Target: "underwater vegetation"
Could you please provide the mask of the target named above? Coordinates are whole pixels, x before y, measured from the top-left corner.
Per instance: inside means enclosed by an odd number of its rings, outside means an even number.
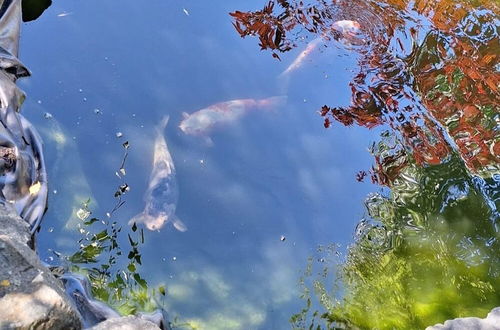
[[[122,197],[128,190],[128,185],[122,180],[125,172],[125,162],[128,156],[129,142],[123,144],[125,152],[120,168],[117,172],[123,182],[117,189],[115,193],[116,203],[112,211],[107,213],[107,220],[101,220],[91,216],[90,199],[84,201],[76,214],[80,221],[77,226],[82,237],[78,241],[78,250],[66,258],[67,267],[69,272],[80,274],[87,276],[91,284],[91,292],[94,298],[105,303],[123,315],[131,315],[140,312],[152,312],[161,307],[160,298],[166,295],[165,285],[151,288],[140,273],[142,262],[140,248],[144,241],[144,229],[139,229],[135,223],[131,227],[121,224],[126,222],[116,219],[115,213],[125,202]]]

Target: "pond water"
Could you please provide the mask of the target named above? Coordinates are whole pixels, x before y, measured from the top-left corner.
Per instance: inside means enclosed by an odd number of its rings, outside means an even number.
[[[263,1],[152,1],[138,5],[136,1],[94,0],[55,2],[39,19],[23,26],[20,59],[31,69],[33,76],[18,83],[28,93],[22,112],[40,132],[45,144],[45,156],[49,177],[49,206],[37,238],[39,256],[48,263],[65,263],[64,259],[89,245],[82,237],[90,237],[115,223],[117,244],[124,248],[121,256],[113,248],[99,256],[97,263],[79,263],[82,269],[111,264],[111,274],[140,274],[150,288],[158,290],[155,299],[181,327],[205,329],[290,329],[289,318],[304,307],[303,290],[311,284],[310,295],[319,294],[312,307],[329,312],[328,321],[368,328],[421,327],[459,316],[483,316],[500,302],[498,252],[499,155],[498,74],[498,17],[493,9],[478,3],[474,8],[479,27],[468,25],[475,21],[464,16],[458,25],[477,34],[461,37],[475,40],[482,59],[493,54],[477,77],[468,72],[460,73],[491,89],[472,110],[468,97],[449,117],[439,116],[436,90],[450,99],[461,84],[460,76],[447,85],[442,77],[455,74],[442,63],[433,62],[432,45],[440,51],[439,21],[426,21],[423,13],[407,19],[391,40],[399,39],[400,52],[393,56],[406,65],[403,92],[391,92],[379,82],[388,81],[395,90],[394,77],[376,66],[367,68],[366,53],[377,49],[341,38],[333,47],[320,46],[292,74],[282,74],[316,35],[304,33],[294,40],[297,47],[279,54],[280,61],[259,49],[256,38],[241,40],[229,12],[262,9]],[[167,114],[170,119],[163,133],[175,166],[179,195],[176,213],[188,230],[178,232],[170,222],[157,231],[143,230],[132,231],[128,221],[145,208],[144,198],[153,164],[153,150],[157,126]],[[203,134],[191,135],[178,128],[185,115],[218,103],[240,99],[261,100],[278,96],[281,102],[246,113]],[[481,129],[468,135],[481,135],[491,153],[485,156],[483,149],[463,152],[462,138],[445,125],[455,113],[459,122],[482,113]],[[358,110],[373,106],[363,98],[352,98],[356,88],[390,107],[391,103],[378,88],[394,96],[396,110],[363,117]],[[351,126],[336,124],[328,130],[319,111],[326,103],[334,121],[347,122],[335,109],[355,104]],[[334,20],[359,20],[365,40],[382,28],[369,16],[349,17],[349,7]],[[333,312],[343,292],[348,296],[343,310]],[[130,247],[142,256],[131,269]],[[383,310],[396,304],[402,309],[382,318]],[[418,124],[407,126],[396,118],[401,113]],[[319,279],[309,280],[308,266],[319,271]],[[345,281],[330,294],[322,292],[341,279]],[[361,322],[366,312],[381,323]],[[344,264],[344,275],[334,275],[338,264]],[[312,317],[306,310],[300,317],[304,324]],[[129,186],[118,197],[115,193],[123,183]],[[110,241],[110,236],[94,240],[95,245]],[[360,87],[360,70],[369,82]],[[408,104],[416,108],[406,113],[399,110]],[[104,293],[95,291],[96,296],[113,300]],[[393,296],[380,294],[395,287]],[[445,277],[454,278],[453,284],[445,284]],[[371,173],[362,181],[360,171]],[[421,32],[417,38],[410,34],[417,29]],[[100,221],[83,223],[94,217]],[[325,264],[330,274],[321,272]],[[113,211],[119,201],[126,202]],[[444,70],[431,76],[432,70]]]

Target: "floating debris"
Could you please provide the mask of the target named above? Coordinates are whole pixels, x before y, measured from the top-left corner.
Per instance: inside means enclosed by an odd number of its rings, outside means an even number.
[[[97,115],[102,114],[101,110],[97,108],[96,107],[93,111],[95,115],[96,114]]]
[[[286,239],[287,238],[283,235],[281,235],[280,239],[281,241],[285,241]]]
[[[187,15],[185,16],[189,16],[189,13],[187,9],[183,8],[183,12]]]
[[[91,212],[85,207],[86,208],[81,208],[76,212],[76,216],[81,220],[83,221],[87,219],[90,216]]]
[[[123,135],[123,133],[121,132],[117,132],[116,135],[117,138],[121,138]]]
[[[130,190],[130,187],[126,183],[121,185],[120,186],[116,192],[115,192],[114,196],[117,197],[122,195]]]
[[[48,232],[51,233],[55,230],[53,229],[55,228],[51,227],[49,229],[48,227]]]
[[[41,187],[42,187],[40,182],[38,180],[37,182],[29,187],[29,192],[31,195],[35,195],[36,194],[40,191]]]

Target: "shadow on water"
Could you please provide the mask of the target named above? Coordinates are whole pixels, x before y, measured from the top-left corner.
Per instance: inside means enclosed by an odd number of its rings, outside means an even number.
[[[32,21],[36,19],[41,16],[46,9],[52,4],[52,0],[22,0],[22,18],[24,22]]]
[[[274,58],[299,46],[305,35],[311,41],[297,59],[309,57],[320,38],[325,47],[347,47],[359,56],[359,71],[350,84],[352,94],[350,106],[325,106],[319,111],[327,128],[337,122],[347,125],[387,128],[371,149],[375,162],[369,173],[373,182],[386,187],[379,193],[370,194],[365,200],[366,216],[357,226],[355,240],[343,258],[336,246],[320,247],[317,256],[311,258],[301,281],[306,307],[291,317],[294,328],[421,328],[452,318],[468,316],[483,316],[500,303],[500,252],[498,240],[500,167],[499,110],[499,7],[490,1],[368,1],[304,2],[278,0],[269,2],[262,10],[251,12],[232,12],[235,28],[242,37],[257,36],[262,49],[270,49]],[[339,31],[338,22],[350,22],[351,32]],[[368,175],[367,171],[359,171],[358,182]],[[297,70],[296,60],[284,73]]]

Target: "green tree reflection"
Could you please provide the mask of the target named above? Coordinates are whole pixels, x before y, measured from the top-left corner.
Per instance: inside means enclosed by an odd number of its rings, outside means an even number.
[[[492,203],[494,193],[498,194],[498,181],[471,176],[458,155],[454,155],[447,161],[438,165],[422,167],[409,160],[410,165],[404,168],[387,194],[372,194],[366,198],[366,217],[358,225],[355,242],[349,249],[345,260],[335,259],[329,263],[314,263],[312,258],[302,282],[305,290],[304,298],[309,301],[305,309],[292,317],[291,322],[297,328],[324,326],[331,328],[421,329],[451,318],[470,316],[485,316],[494,307],[500,305],[500,248],[498,242],[498,206]],[[314,292],[321,309],[314,311],[309,288]],[[333,249],[322,249],[318,260],[325,261],[325,255],[332,257]],[[324,265],[317,277],[313,276],[313,268]],[[380,141],[381,149],[387,142],[387,138]],[[333,284],[333,292],[327,289]]]

